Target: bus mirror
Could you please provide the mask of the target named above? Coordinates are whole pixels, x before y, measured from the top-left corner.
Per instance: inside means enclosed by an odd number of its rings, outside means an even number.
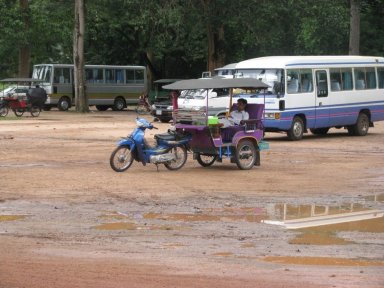
[[[279,109],[280,111],[284,111],[285,109],[285,100],[280,100],[279,103]]]

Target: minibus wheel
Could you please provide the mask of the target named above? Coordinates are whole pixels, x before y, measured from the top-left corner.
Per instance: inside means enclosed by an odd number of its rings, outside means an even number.
[[[126,106],[125,100],[123,98],[119,97],[117,97],[114,102],[114,104],[112,108],[115,111],[122,111]]]
[[[369,117],[364,113],[360,113],[357,119],[356,124],[347,127],[349,136],[350,135],[359,136],[363,136],[367,135],[369,128],[370,123],[369,121]]]
[[[290,140],[295,141],[300,140],[302,139],[305,127],[304,128],[304,123],[301,117],[297,116],[296,115],[293,119],[291,127],[287,132],[287,135]]]
[[[62,111],[67,111],[70,107],[71,109],[71,103],[69,98],[67,97],[61,97],[57,105],[59,110]]]

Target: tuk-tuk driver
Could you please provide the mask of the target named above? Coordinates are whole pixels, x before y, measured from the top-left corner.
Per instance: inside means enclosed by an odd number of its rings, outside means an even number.
[[[247,120],[249,119],[249,115],[247,111],[245,111],[246,106],[247,104],[247,100],[242,98],[241,98],[237,100],[237,110],[233,110],[228,118],[220,119],[219,118],[219,123],[223,123],[223,128],[236,125],[241,125],[243,120]]]

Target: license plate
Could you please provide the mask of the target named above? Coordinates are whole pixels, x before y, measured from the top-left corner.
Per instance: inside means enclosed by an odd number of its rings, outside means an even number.
[[[161,115],[162,114],[162,110],[158,109],[156,111],[156,115]]]

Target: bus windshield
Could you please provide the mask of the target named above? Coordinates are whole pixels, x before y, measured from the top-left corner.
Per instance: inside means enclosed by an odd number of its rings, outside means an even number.
[[[41,80],[45,81],[40,84],[50,85],[49,84],[51,83],[52,67],[47,65],[40,65],[42,66],[35,65],[34,68],[32,78]]]

